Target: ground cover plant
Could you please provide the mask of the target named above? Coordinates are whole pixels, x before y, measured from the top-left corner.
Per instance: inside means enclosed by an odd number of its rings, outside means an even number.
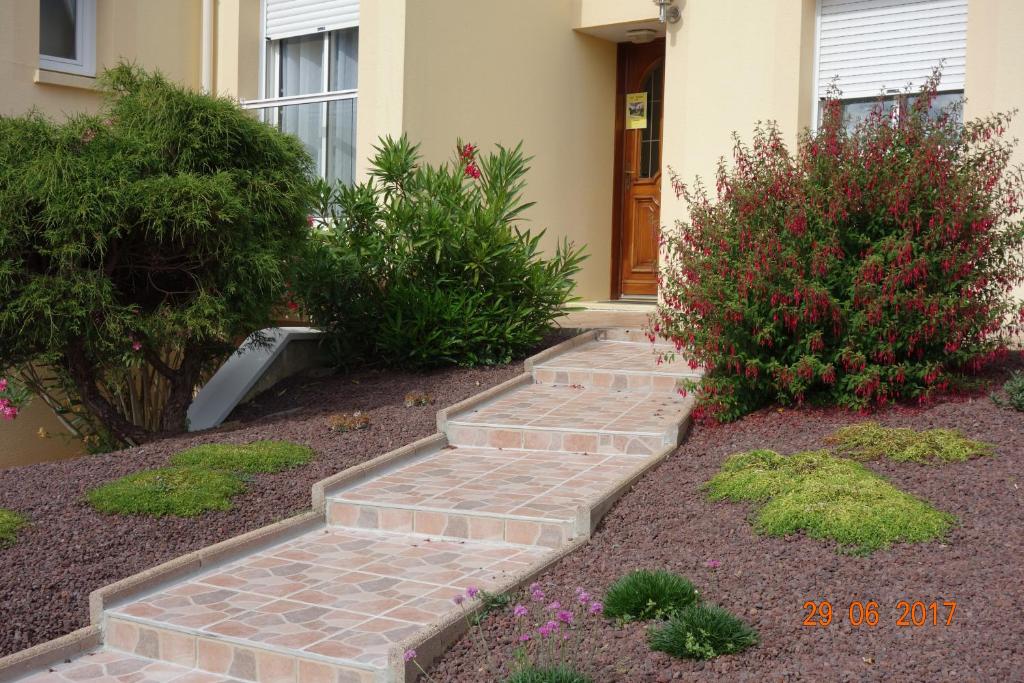
[[[834,444],[837,454],[857,460],[872,460],[884,458],[899,462],[933,463],[962,462],[972,458],[993,455],[994,451],[991,445],[966,438],[957,430],[938,428],[919,431],[907,428],[884,427],[875,422],[864,422],[847,426],[838,430],[825,441]]]
[[[205,444],[176,453],[169,461],[172,466],[136,472],[88,491],[87,500],[98,511],[110,514],[193,517],[212,510],[229,510],[232,506],[232,498],[245,490],[244,476],[260,473],[275,473],[307,464],[315,455],[311,448],[293,443],[269,441],[259,441],[248,444]]]
[[[708,660],[723,655],[735,654],[758,643],[757,633],[745,623],[721,607],[704,603],[697,603],[688,606],[672,616],[666,623],[652,628],[648,635],[648,642],[653,650],[662,651],[679,658]]]
[[[698,594],[692,583],[679,575],[663,570],[637,570],[623,577],[610,586],[605,594],[604,605],[604,612],[606,616],[624,621],[630,621],[668,618],[698,601]]]
[[[538,343],[570,301],[583,253],[566,240],[547,256],[540,251],[541,235],[522,227],[523,214],[533,205],[523,199],[528,162],[519,146],[482,154],[472,144],[460,144],[451,162],[438,165],[424,164],[416,147],[404,137],[382,139],[370,164],[370,180],[355,186],[322,187],[320,206],[312,220],[318,229],[308,253],[301,259],[303,274],[295,291],[312,321],[327,334],[326,342],[340,366],[365,361],[405,367],[506,363]]]
[[[1004,390],[1007,395],[1007,404],[1016,410],[1020,411],[1024,411],[1024,373],[1016,372],[1004,383]]]
[[[18,530],[26,524],[27,520],[21,515],[11,510],[0,508],[0,548],[13,544],[16,540]]]
[[[929,503],[901,491],[860,463],[836,457],[824,451],[804,451],[787,457],[766,449],[733,455],[724,463],[719,473],[706,484],[711,500],[750,501],[760,504],[753,519],[756,530],[766,535],[781,536],[802,532],[811,538],[834,540],[841,550],[864,554],[889,547],[896,542],[922,542],[942,538],[952,527],[953,517],[935,509]]]
[[[93,443],[147,442],[154,434],[185,431],[187,410],[197,385],[236,349],[237,340],[272,324],[290,278],[292,261],[310,234],[306,218],[312,201],[311,162],[297,140],[257,121],[230,99],[213,97],[178,86],[159,74],[122,64],[98,78],[106,100],[98,115],[75,115],[58,124],[35,112],[19,117],[0,117],[0,301],[0,368],[9,368],[37,394],[48,397],[82,433],[97,437]]]
[[[592,679],[569,667],[538,668],[530,667],[518,671],[506,679],[506,683],[591,683]]]
[[[789,152],[776,125],[759,126],[750,146],[736,138],[732,166],[720,163],[713,195],[698,182],[689,186],[674,178],[675,191],[688,205],[689,221],[664,234],[667,254],[661,275],[662,298],[650,331],[672,339],[682,354],[708,371],[697,389],[698,415],[728,421],[773,401],[790,404],[812,401],[860,410],[879,407],[896,400],[927,401],[944,392],[972,388],[972,374],[1003,355],[1024,317],[1012,290],[1024,280],[1024,224],[1019,213],[1024,192],[1024,177],[1009,166],[1014,143],[1004,139],[1010,115],[996,114],[960,124],[956,106],[935,115],[930,108],[940,77],[936,73],[915,98],[907,98],[895,119],[879,104],[865,120],[848,131],[837,92],[824,101],[820,128],[801,134],[795,152]]]

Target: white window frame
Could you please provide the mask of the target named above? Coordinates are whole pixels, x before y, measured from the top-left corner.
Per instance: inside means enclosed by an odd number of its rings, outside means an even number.
[[[262,97],[254,100],[243,100],[239,103],[242,108],[256,110],[267,109],[268,116],[262,120],[275,127],[280,125],[279,107],[287,105],[310,104],[320,103],[323,109],[320,120],[324,122],[320,136],[320,158],[324,160],[324,169],[320,176],[325,178],[328,143],[326,126],[328,118],[327,107],[329,102],[349,99],[358,100],[358,88],[354,89],[328,91],[330,75],[330,36],[333,30],[326,30],[308,34],[322,36],[322,65],[321,92],[289,96],[277,96],[281,86],[281,64],[280,53],[281,39],[267,41],[264,28],[260,31],[264,38],[265,47],[261,59],[259,91]],[[284,39],[300,37],[304,36],[290,36]],[[267,92],[268,80],[271,92]]]
[[[79,59],[71,59],[39,54],[39,69],[48,70],[92,77],[96,76],[96,0],[76,0],[76,51]]]

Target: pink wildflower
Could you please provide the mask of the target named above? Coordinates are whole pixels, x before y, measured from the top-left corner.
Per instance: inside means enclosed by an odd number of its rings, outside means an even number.
[[[520,617],[525,616],[528,612],[527,608],[520,604],[518,604],[513,608],[513,613],[515,617]]]
[[[603,605],[600,601],[595,601],[590,603],[589,609],[590,614],[599,614],[603,612]]]
[[[712,569],[716,569],[721,566],[721,562],[716,559],[709,559],[705,562],[705,566]]]
[[[414,649],[409,649],[404,652],[404,662],[408,662],[416,658],[417,654]]]
[[[466,587],[466,592],[467,596],[471,599],[475,598],[479,594],[479,589],[473,586]]]

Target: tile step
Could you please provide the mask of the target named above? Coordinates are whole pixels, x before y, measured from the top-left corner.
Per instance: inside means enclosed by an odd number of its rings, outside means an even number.
[[[54,665],[43,671],[21,679],[19,683],[242,683],[241,679],[206,672],[190,667],[140,656],[106,647],[83,655],[71,661]],[[315,683],[307,678],[308,683]]]
[[[536,367],[533,371],[534,382],[542,384],[584,387],[595,387],[656,393],[677,393],[683,379],[700,380],[701,374],[694,372],[682,374],[647,371],[580,367],[566,364],[550,364]]]

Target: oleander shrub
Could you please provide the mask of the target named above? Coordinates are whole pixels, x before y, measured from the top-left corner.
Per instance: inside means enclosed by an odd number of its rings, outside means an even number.
[[[0,548],[8,546],[12,544],[16,541],[17,533],[27,522],[26,518],[19,514],[11,510],[0,508]]]
[[[99,114],[74,114],[59,124],[34,111],[19,117],[0,116],[0,336],[0,369],[15,368],[14,375],[36,393],[59,402],[69,423],[99,443],[143,442],[159,433],[185,431],[187,411],[198,385],[235,350],[238,340],[275,323],[293,265],[310,232],[306,217],[314,199],[310,160],[298,140],[259,122],[234,101],[189,90],[157,74],[123,63],[98,78],[106,99]]]
[[[308,463],[314,456],[313,450],[306,446],[288,442],[272,441],[258,441],[247,444],[208,444],[196,446],[176,454],[170,460],[172,465],[204,468],[244,474],[273,473],[302,466]]]
[[[1014,143],[1003,138],[1012,115],[996,114],[960,124],[957,106],[929,113],[939,77],[936,73],[895,120],[879,105],[864,121],[847,131],[836,92],[825,102],[820,129],[803,133],[791,153],[775,123],[757,127],[751,146],[736,139],[731,167],[720,161],[713,195],[699,181],[690,187],[673,177],[676,194],[687,202],[690,218],[665,235],[666,257],[661,275],[662,299],[650,331],[672,339],[681,353],[707,372],[697,388],[699,416],[729,421],[773,401],[790,404],[812,401],[862,410],[899,400],[926,401],[941,392],[970,388],[972,374],[1004,353],[1009,339],[1020,330],[1024,312],[1010,291],[1024,280],[1024,224],[1018,214],[1024,200],[1024,177],[1008,167]]]
[[[632,621],[665,618],[677,613],[686,607],[698,601],[698,594],[692,583],[683,577],[664,570],[636,570],[619,579],[608,588],[604,601],[604,615],[624,621]]]
[[[670,619],[667,623],[651,628],[648,633],[648,643],[651,649],[664,652],[678,658],[705,660],[722,655],[734,654],[758,644],[758,634],[740,619],[721,607],[704,603],[689,605]]]
[[[236,474],[223,470],[215,470],[198,466],[173,466],[134,473],[95,488],[87,492],[87,500],[92,507],[103,513],[128,515],[193,517],[211,510],[227,510],[232,508],[232,497],[244,491],[244,485]]]
[[[370,180],[355,186],[321,187],[321,201],[315,222],[319,229],[306,257],[296,292],[311,321],[326,332],[326,341],[339,366],[366,360],[413,368],[452,364],[470,365],[504,363],[536,346],[571,299],[583,252],[565,240],[550,255],[540,252],[541,233],[522,228],[523,213],[533,204],[523,200],[528,162],[519,146],[481,153],[472,145],[459,145],[452,162],[436,165],[423,163],[416,145],[389,137],[381,141],[371,162]]]
[[[896,542],[922,542],[942,538],[954,524],[954,517],[932,507],[929,503],[899,490],[879,475],[854,460],[836,457],[825,451],[800,452],[788,457],[765,449],[730,456],[719,473],[704,486],[712,500],[749,501],[759,504],[753,517],[755,531],[772,536],[784,536],[801,532],[812,538],[836,541],[841,552],[864,554],[889,547]]]
[[[874,422],[863,422],[841,428],[826,440],[834,445],[837,454],[857,460],[873,460],[884,458],[900,462],[912,462],[938,464],[950,462],[962,462],[973,458],[994,455],[994,448],[989,444],[969,439],[957,430],[941,428],[918,431],[912,429],[884,427]]]

